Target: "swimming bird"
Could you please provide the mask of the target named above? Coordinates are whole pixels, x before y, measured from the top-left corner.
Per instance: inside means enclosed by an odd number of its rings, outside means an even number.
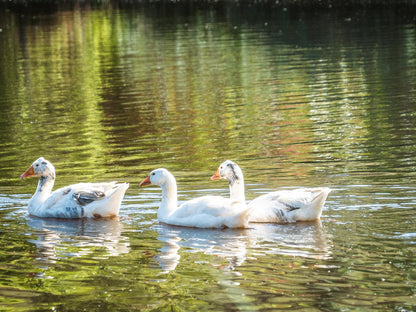
[[[82,183],[71,185],[52,191],[55,180],[55,168],[50,162],[42,157],[39,157],[21,176],[21,178],[38,177],[39,181],[36,191],[29,202],[29,214],[43,218],[51,217],[56,218],[73,218],[96,217],[113,217],[118,215],[121,203],[129,184],[112,182],[102,183]]]
[[[164,223],[173,225],[189,227],[204,228],[247,228],[250,210],[245,203],[218,196],[203,196],[185,202],[178,207],[177,202],[177,184],[175,178],[167,169],[161,168],[152,171],[139,185],[142,186],[153,184],[162,187],[162,200],[157,213],[158,220]]]
[[[249,219],[250,222],[262,222],[285,223],[300,221],[312,221],[320,218],[325,201],[331,189],[326,187],[319,188],[302,188],[291,190],[283,190],[271,192],[260,196],[249,202],[248,206],[252,208]],[[238,201],[245,202],[244,180],[242,171],[236,163],[226,159],[218,168],[216,172],[211,178],[211,180],[225,179],[229,181],[230,199]]]

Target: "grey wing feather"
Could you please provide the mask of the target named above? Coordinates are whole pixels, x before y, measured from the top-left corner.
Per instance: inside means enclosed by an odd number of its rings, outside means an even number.
[[[294,201],[282,200],[282,196],[281,192],[274,192],[262,196],[267,202],[271,203],[274,205],[279,204],[276,208],[280,207],[278,206],[280,205],[284,205],[282,206],[286,207],[287,211],[292,211],[300,208],[299,204]]]
[[[287,207],[287,211],[290,211],[288,212],[298,209],[300,209],[300,206],[296,207],[297,206],[287,203],[288,202],[279,201],[281,204]]]
[[[101,191],[95,190],[93,191],[83,191],[75,192],[73,195],[73,199],[78,202],[78,204],[84,206],[94,201],[100,200],[105,198],[105,193]]]

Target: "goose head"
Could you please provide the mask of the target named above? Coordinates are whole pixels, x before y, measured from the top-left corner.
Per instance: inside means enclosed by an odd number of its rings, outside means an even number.
[[[47,160],[42,157],[40,157],[19,177],[21,178],[36,177],[43,178],[41,177],[46,178],[50,177],[54,179],[55,177],[55,169],[53,165]]]
[[[243,175],[241,170],[239,166],[234,162],[230,160],[227,160],[221,164],[218,168],[216,172],[211,178],[211,180],[225,179],[229,181],[230,184],[235,184],[233,183],[243,179]]]
[[[166,185],[172,178],[173,177],[171,173],[167,170],[163,168],[159,168],[152,171],[147,178],[146,178],[140,183],[140,187],[152,184],[160,186]]]

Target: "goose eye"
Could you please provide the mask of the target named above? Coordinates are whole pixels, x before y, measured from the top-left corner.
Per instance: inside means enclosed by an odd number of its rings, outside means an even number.
[[[38,167],[39,165],[40,164],[36,164],[35,167]]]
[[[156,173],[152,173],[152,176],[156,175],[154,174]]]

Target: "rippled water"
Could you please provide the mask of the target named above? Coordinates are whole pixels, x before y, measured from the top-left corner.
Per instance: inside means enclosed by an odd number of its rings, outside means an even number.
[[[0,310],[21,311],[55,310],[62,311],[172,311],[266,311],[270,310],[337,311],[409,311],[416,309],[415,229],[416,180],[416,33],[414,7],[374,10],[331,10],[303,11],[290,7],[220,3],[214,4],[103,4],[92,7],[84,3],[46,6],[2,3],[0,13],[0,233]],[[303,186],[328,186],[332,188],[320,222],[288,224],[255,224],[247,230],[198,230],[158,224],[156,213],[161,193],[157,187],[139,188],[138,184],[153,168],[166,167],[177,177],[180,201],[207,194],[229,195],[226,183],[208,180],[224,159],[236,160],[245,172],[247,199],[277,188],[288,189]],[[117,180],[131,182],[117,220],[66,220],[40,219],[27,215],[27,204],[36,187],[36,181],[17,179],[39,155],[49,159],[57,169],[56,187],[83,181]]]

